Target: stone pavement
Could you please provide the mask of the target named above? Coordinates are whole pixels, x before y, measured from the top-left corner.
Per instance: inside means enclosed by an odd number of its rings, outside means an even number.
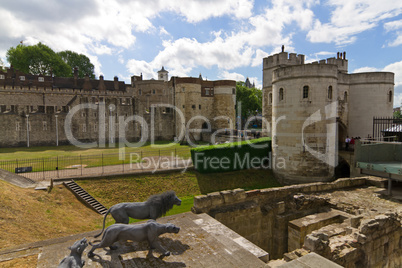
[[[147,257],[148,250],[147,243],[125,243],[116,250],[100,249],[95,250],[95,256],[92,260],[87,257],[87,253],[92,246],[88,246],[83,255],[83,260],[87,261],[84,267],[123,267],[127,268],[132,267],[231,267],[265,267],[268,260],[268,254],[264,251],[206,214],[195,214],[189,212],[157,219],[161,223],[170,222],[182,228],[178,234],[166,234],[159,236],[162,246],[172,252],[170,256],[159,258],[160,253],[154,250],[153,257]],[[90,241],[94,241],[93,235],[98,231],[40,242],[17,249],[0,252],[0,261],[38,254],[37,268],[56,267],[63,258],[69,254],[68,247],[85,236]]]

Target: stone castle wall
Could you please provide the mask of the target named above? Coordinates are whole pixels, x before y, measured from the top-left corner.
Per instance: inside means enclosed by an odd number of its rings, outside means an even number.
[[[210,193],[206,195],[196,196],[194,202],[193,212],[198,213],[207,213],[225,225],[260,247],[269,252],[271,259],[280,258],[287,251],[288,237],[288,222],[295,219],[321,211],[326,202],[323,199],[305,200],[298,205],[290,196],[300,193],[310,193],[334,190],[351,187],[362,186],[366,184],[366,179],[362,178],[348,179],[340,179],[331,183],[316,183],[302,184],[284,187],[247,191],[240,189]]]
[[[141,76],[132,76],[131,85],[127,85],[116,77],[111,81],[104,80],[102,75],[99,80],[78,78],[77,70],[74,71],[74,77],[64,78],[24,74],[10,67],[4,72],[0,72],[0,117],[2,124],[0,130],[0,147],[68,144],[74,139],[80,142],[86,142],[99,141],[100,144],[117,142],[121,135],[129,142],[138,140],[144,135],[143,139],[159,139],[172,140],[180,135],[181,130],[191,119],[190,128],[202,129],[205,121],[211,122],[211,130],[229,125],[226,120],[213,120],[218,116],[229,116],[234,123],[235,91],[235,81],[207,81],[200,78],[184,78],[174,77],[167,82],[167,74],[162,76],[163,80],[143,80]],[[73,110],[75,106],[85,104],[96,106],[80,110],[72,118],[70,126],[72,139],[67,138],[68,131],[64,127],[69,111]],[[143,117],[147,125],[142,127],[137,116]],[[211,92],[216,91],[216,95],[205,95],[206,89]],[[179,120],[179,115],[175,111],[181,112],[184,116],[183,120]],[[200,139],[200,133],[193,133],[196,139]],[[120,119],[124,125],[120,130]],[[96,107],[104,107],[102,112]],[[58,125],[56,132],[56,121]]]

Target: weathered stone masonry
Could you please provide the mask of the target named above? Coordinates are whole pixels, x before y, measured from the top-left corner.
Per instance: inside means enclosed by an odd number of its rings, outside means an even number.
[[[331,183],[316,183],[304,184],[275,188],[247,191],[240,189],[217,192],[195,197],[193,212],[198,213],[207,213],[230,228],[265,250],[270,254],[270,259],[282,258],[284,254],[293,248],[288,245],[303,245],[308,250],[314,251],[342,265],[348,260],[352,263],[349,267],[357,267],[361,264],[391,264],[400,262],[400,256],[402,245],[401,239],[400,216],[394,215],[365,215],[364,221],[362,216],[334,204],[327,198],[314,193],[344,190],[353,187],[364,187],[374,182],[368,178],[338,179]],[[297,234],[293,237],[289,234],[295,227],[290,228],[293,221],[297,226],[297,219],[304,224],[307,224],[304,231],[307,236]],[[342,255],[342,243],[335,239],[346,239],[342,235],[351,234],[348,254]],[[324,246],[313,246],[312,239],[318,243],[324,243]],[[376,257],[370,255],[377,250]],[[325,245],[325,236],[329,239]],[[314,235],[321,237],[314,240]],[[333,230],[342,230],[337,232]]]

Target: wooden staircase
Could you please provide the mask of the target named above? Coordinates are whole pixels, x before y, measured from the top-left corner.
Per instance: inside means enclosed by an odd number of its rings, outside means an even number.
[[[107,212],[108,209],[104,206],[87,192],[81,187],[73,180],[64,183],[65,186],[73,192],[76,196],[90,207],[100,214],[103,215]]]

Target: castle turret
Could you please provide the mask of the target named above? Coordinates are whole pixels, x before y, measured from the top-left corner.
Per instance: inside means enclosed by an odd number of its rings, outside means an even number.
[[[277,54],[272,55],[263,59],[263,86],[262,90],[263,96],[263,116],[266,120],[263,121],[263,130],[264,134],[270,136],[272,135],[270,126],[272,114],[272,75],[274,70],[278,68],[287,66],[304,64],[305,56],[300,54],[298,55],[294,53],[287,54],[284,50],[284,46],[282,46],[282,52]]]
[[[168,71],[165,70],[163,66],[162,65],[162,69],[158,71],[158,80],[162,80],[166,82],[168,81]]]

